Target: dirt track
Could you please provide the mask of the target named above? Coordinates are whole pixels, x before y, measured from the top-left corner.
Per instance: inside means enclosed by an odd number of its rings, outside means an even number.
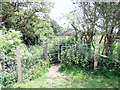
[[[50,68],[48,73],[46,73],[46,77],[49,77],[45,80],[48,82],[52,82],[56,80],[57,79],[59,79],[63,81],[68,81],[64,79],[68,77],[63,73],[59,72],[58,69],[60,65],[61,64],[54,64],[56,65],[52,65],[51,68]]]

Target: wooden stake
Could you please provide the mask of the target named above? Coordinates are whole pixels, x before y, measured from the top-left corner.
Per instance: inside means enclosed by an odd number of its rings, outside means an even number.
[[[48,44],[49,43],[45,42],[43,44],[43,51],[44,59],[47,60],[48,54]]]
[[[97,68],[98,63],[97,60],[99,47],[99,40],[97,40],[96,43],[94,55],[94,70],[98,69]]]
[[[18,82],[21,83],[22,81],[22,73],[21,66],[20,53],[20,47],[18,46],[16,46],[16,56],[17,62],[16,60],[17,65],[17,69],[18,77]]]

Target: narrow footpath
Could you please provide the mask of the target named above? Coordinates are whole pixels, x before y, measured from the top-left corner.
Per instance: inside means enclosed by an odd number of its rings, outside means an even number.
[[[51,68],[49,69],[48,73],[47,73],[44,75],[40,77],[39,78],[32,81],[27,82],[27,83],[16,85],[13,87],[18,88],[66,88],[70,87],[72,82],[71,81],[72,79],[68,76],[65,74],[58,71],[58,70],[60,66],[60,64],[52,64]]]
[[[54,66],[53,64],[49,70],[49,72],[45,74],[46,76],[46,83],[50,83],[59,82],[62,83],[60,84],[68,82],[68,76],[63,73],[59,72],[58,69],[60,65],[61,64],[54,64]]]

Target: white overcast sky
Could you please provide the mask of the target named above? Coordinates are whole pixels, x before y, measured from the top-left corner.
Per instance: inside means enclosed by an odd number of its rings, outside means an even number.
[[[63,26],[65,22],[66,23],[68,22],[63,18],[62,18],[64,15],[65,14],[66,14],[73,10],[74,6],[71,0],[50,0],[54,2],[55,2],[54,8],[51,10],[50,17],[55,20],[61,25]],[[62,19],[60,19],[61,17]]]

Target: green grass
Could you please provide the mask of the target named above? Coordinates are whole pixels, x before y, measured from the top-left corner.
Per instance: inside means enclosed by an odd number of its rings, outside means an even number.
[[[40,77],[32,81],[27,82],[26,84],[26,82],[22,83],[21,84],[17,83],[12,86],[12,88],[35,88],[33,87],[38,88],[42,88],[44,86],[41,85],[45,77],[43,76],[41,77]]]
[[[44,73],[43,75],[35,79],[36,80],[21,83],[22,84],[17,83],[12,86],[12,88],[118,88],[118,84],[120,84],[118,81],[119,75],[117,77],[114,73],[110,72],[100,72],[100,70],[98,74],[98,72],[87,72],[87,73],[80,69],[81,68],[75,67],[69,67],[69,68],[64,65],[62,65],[59,69],[60,72],[66,73],[67,77],[46,77]],[[50,81],[47,80],[51,79],[50,80]]]
[[[69,83],[71,83],[71,87],[80,88],[78,87],[91,88],[118,88],[119,83],[120,84],[118,80],[119,80],[120,76],[118,75],[116,75],[112,72],[108,71],[100,72],[101,71],[95,72],[85,72],[78,67],[68,67],[70,68],[63,66],[60,67],[62,68],[58,69],[62,72],[66,73],[66,74],[71,76],[72,78],[72,82]]]
[[[32,81],[30,81],[26,83],[25,82],[20,84],[18,83],[15,84],[11,87],[14,88],[66,88],[71,86],[70,83],[67,82],[68,79],[66,78],[67,79],[63,78],[55,77],[57,78],[53,77],[54,78],[49,78],[44,75]],[[50,79],[53,81],[48,81],[45,79]]]

